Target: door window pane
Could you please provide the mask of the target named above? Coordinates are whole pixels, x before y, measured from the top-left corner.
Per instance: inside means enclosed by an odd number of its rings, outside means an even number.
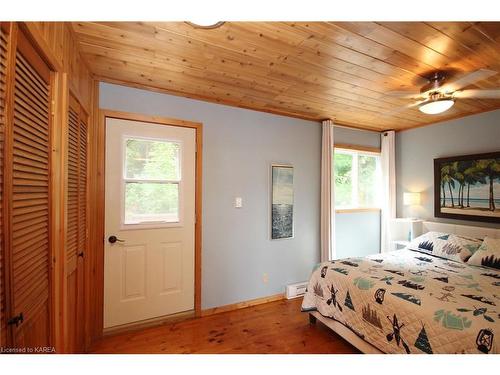
[[[167,180],[180,180],[179,154],[180,148],[179,143],[166,141],[138,139],[126,139],[125,178],[130,179]]]
[[[150,183],[126,182],[125,189],[125,224],[134,224],[152,222],[179,222],[179,184],[175,183]]]
[[[335,185],[335,205],[340,207],[344,206],[352,206],[352,169],[353,155],[345,153],[335,153],[334,169]]]

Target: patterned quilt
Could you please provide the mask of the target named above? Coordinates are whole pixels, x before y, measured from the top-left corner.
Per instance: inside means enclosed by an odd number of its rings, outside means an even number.
[[[448,260],[406,249],[360,258],[348,258],[321,264],[312,274],[302,305],[302,311],[319,311],[322,315],[339,321],[364,340],[386,353],[500,353],[500,271],[490,268],[471,266],[464,263]]]

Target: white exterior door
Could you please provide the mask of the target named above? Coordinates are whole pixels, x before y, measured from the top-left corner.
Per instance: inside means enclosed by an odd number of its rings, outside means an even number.
[[[192,310],[194,306],[194,254],[195,220],[195,129],[111,118],[106,119],[105,229],[104,328],[112,327]]]

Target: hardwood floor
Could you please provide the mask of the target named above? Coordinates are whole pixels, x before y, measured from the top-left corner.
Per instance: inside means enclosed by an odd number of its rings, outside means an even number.
[[[319,322],[313,326],[309,324],[308,314],[300,312],[301,299],[278,301],[247,308],[200,318],[187,320],[175,323],[170,323],[138,331],[106,337],[91,348],[91,353],[211,353],[215,354],[230,353],[259,353],[264,354],[271,353],[275,354],[298,353],[358,353],[358,351],[348,343]]]

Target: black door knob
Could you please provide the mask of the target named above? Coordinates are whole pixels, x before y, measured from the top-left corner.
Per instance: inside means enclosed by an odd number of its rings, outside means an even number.
[[[110,235],[108,239],[109,243],[113,244],[117,242],[124,242],[124,240],[119,239],[114,235]]]

